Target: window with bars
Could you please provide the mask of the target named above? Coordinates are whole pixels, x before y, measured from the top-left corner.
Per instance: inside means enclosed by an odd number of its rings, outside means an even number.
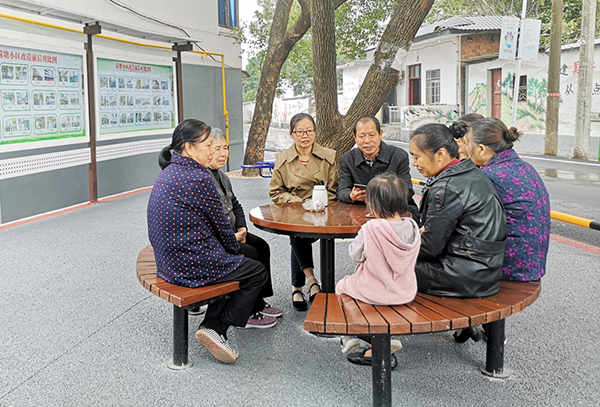
[[[421,105],[421,64],[413,65],[408,67],[409,91],[409,105]]]
[[[429,106],[429,104],[440,104],[441,88],[440,73],[440,69],[435,70],[430,70],[426,71],[426,102]]]
[[[238,26],[238,0],[218,0],[218,19],[219,25],[225,27],[229,28],[233,28]]]

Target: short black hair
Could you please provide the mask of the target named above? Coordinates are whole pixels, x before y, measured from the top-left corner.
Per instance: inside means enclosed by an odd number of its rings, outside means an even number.
[[[372,212],[375,216],[383,218],[390,218],[395,216],[404,214],[408,209],[408,185],[394,173],[387,172],[374,177],[367,183],[366,199],[368,210]]]
[[[290,123],[290,134],[293,132],[296,125],[299,121],[305,119],[309,119],[312,123],[316,131],[316,125],[315,120],[310,114],[306,113],[297,113],[291,118]]]
[[[374,116],[370,115],[366,115],[361,117],[355,122],[355,123],[353,127],[353,134],[356,135],[357,129],[357,124],[360,123],[365,124],[369,122],[373,122],[375,125],[378,133],[381,133],[381,126],[380,121]]]

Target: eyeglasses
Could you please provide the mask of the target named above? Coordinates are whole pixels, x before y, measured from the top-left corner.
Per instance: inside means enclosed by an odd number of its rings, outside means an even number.
[[[298,137],[305,135],[311,137],[315,135],[315,130],[313,129],[308,129],[306,130],[294,131],[291,133]]]

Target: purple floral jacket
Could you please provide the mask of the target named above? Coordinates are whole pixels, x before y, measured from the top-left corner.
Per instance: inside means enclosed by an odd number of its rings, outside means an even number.
[[[548,193],[540,176],[532,166],[521,159],[513,149],[509,149],[494,156],[482,170],[494,184],[505,210],[507,222],[506,228],[507,234],[505,253],[502,274],[502,279],[521,281],[532,281],[540,279],[545,273],[546,261],[549,244],[550,228],[550,205]]]

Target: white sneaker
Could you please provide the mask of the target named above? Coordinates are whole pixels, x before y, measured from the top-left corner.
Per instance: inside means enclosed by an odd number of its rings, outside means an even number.
[[[398,351],[402,349],[402,344],[400,340],[398,339],[393,339],[392,337],[390,345],[390,353],[393,354]]]
[[[188,310],[188,315],[193,316],[201,315],[205,313],[208,307],[208,305],[204,305],[202,306]]]
[[[360,346],[362,341],[357,337],[353,336],[341,336],[340,338],[341,348],[343,349],[341,349],[344,354],[347,354]]]
[[[196,338],[200,345],[204,346],[211,354],[215,358],[223,363],[234,363],[239,357],[239,353],[234,349],[233,349],[224,336],[218,334],[215,330],[207,328],[201,326],[195,334]]]

